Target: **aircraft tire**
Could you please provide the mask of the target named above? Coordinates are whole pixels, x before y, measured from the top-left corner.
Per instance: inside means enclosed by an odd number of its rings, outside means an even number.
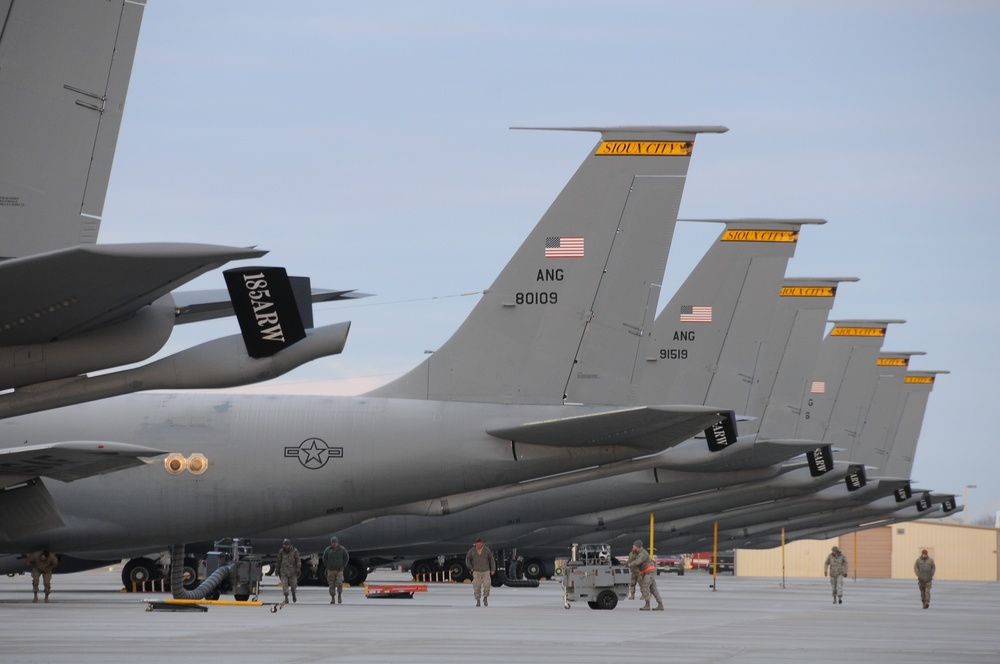
[[[531,558],[524,562],[524,576],[529,579],[538,580],[545,575],[545,563],[539,559]]]
[[[411,575],[414,580],[426,580],[432,572],[436,570],[436,565],[429,560],[421,559],[414,562],[411,566]]]
[[[367,567],[364,561],[351,556],[344,570],[344,582],[350,586],[360,586],[366,580],[368,573]]]
[[[198,560],[196,556],[185,556],[183,566],[184,579],[183,586],[185,590],[192,590],[200,585],[198,577]]]
[[[446,561],[445,566],[445,570],[454,582],[463,582],[468,574],[464,562],[458,558],[451,558]]]
[[[133,583],[136,590],[142,591],[142,584],[152,581],[160,577],[160,573],[154,561],[148,558],[142,557],[131,559],[124,567],[122,571],[122,582],[127,592],[133,592]]]

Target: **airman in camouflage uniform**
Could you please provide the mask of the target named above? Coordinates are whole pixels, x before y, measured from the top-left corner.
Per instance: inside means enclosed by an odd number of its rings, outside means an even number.
[[[44,602],[48,604],[51,591],[51,583],[52,571],[58,564],[58,558],[47,550],[41,550],[30,554],[27,559],[27,563],[31,568],[33,595],[33,602],[38,603],[39,580],[40,576],[44,582]]]
[[[290,590],[293,603],[297,601],[297,582],[301,569],[301,562],[298,550],[294,547],[289,539],[285,539],[282,546],[277,555],[277,559],[276,564],[279,578],[283,591],[285,601],[287,604]]]
[[[833,594],[833,604],[842,603],[843,583],[848,574],[848,563],[846,558],[837,546],[833,546],[831,551],[826,560],[824,566],[824,575],[829,575]]]
[[[634,560],[630,554],[629,558],[632,562],[628,563],[633,572],[641,574],[640,581],[640,591],[645,604],[639,609],[643,611],[650,611],[650,594],[657,600],[656,612],[664,610],[664,606],[660,595],[657,589],[655,579],[655,565],[648,553],[643,547],[641,540],[635,540],[632,551],[635,555]]]
[[[343,571],[349,560],[349,554],[347,550],[339,545],[339,540],[335,536],[330,539],[330,544],[323,553],[323,561],[327,576],[331,598],[331,604],[342,603],[342,594],[344,579]]]
[[[932,582],[936,570],[936,566],[933,558],[930,558],[925,548],[915,562],[914,567],[914,571],[917,577],[923,609],[929,608],[930,594]]]

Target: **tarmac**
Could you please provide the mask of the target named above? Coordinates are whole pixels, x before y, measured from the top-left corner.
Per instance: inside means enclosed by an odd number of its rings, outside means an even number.
[[[25,662],[348,662],[609,662],[613,661],[765,663],[820,662],[992,663],[1000,662],[1000,582],[934,581],[931,608],[922,610],[916,580],[848,579],[842,604],[832,605],[829,582],[821,578],[751,578],[719,576],[713,591],[711,575],[699,571],[657,577],[667,609],[663,612],[639,612],[640,601],[622,600],[614,610],[592,610],[582,601],[565,610],[561,583],[549,580],[534,588],[493,588],[488,608],[475,608],[471,584],[429,584],[428,591],[407,599],[365,598],[364,588],[345,588],[343,604],[332,606],[326,587],[300,587],[297,602],[271,612],[270,604],[282,601],[282,591],[273,577],[266,577],[259,598],[266,606],[214,605],[204,613],[147,611],[146,599],[163,600],[169,594],[122,592],[118,567],[54,577],[51,603],[32,603],[30,576],[0,577],[0,660],[6,664]],[[369,576],[369,583],[409,583],[408,574],[377,570]]]

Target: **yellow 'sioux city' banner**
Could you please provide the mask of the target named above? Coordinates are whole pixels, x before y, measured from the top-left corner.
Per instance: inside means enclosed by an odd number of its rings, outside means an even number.
[[[886,332],[886,328],[845,327],[835,327],[830,331],[830,336],[848,336],[871,337],[884,337]]]
[[[721,241],[765,242],[773,242],[796,243],[800,232],[796,230],[771,230],[749,229],[727,229],[723,234]]]
[[[596,151],[595,155],[659,156],[690,156],[693,149],[693,141],[602,141]]]
[[[780,297],[834,297],[836,293],[836,288],[829,286],[820,287],[802,286],[786,286],[781,288]]]

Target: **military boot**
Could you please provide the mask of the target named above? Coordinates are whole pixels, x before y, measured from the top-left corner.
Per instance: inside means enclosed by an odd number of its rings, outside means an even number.
[[[662,601],[658,600],[657,601],[657,606],[652,610],[657,611],[664,611],[665,609],[664,605],[663,605]]]
[[[650,611],[651,609],[650,604],[650,600],[646,598],[644,606],[640,607],[640,611]]]
[[[49,592],[46,592],[44,596],[44,601],[45,603],[49,603]]]
[[[33,603],[37,603],[38,601],[38,594],[36,589],[33,594]]]

